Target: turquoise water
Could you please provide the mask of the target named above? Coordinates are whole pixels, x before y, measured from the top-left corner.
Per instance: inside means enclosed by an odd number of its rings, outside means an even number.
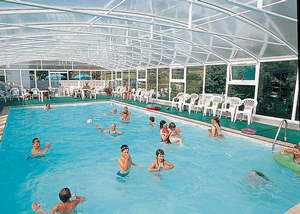
[[[300,194],[298,190],[300,182],[298,177],[291,171],[278,165],[272,158],[271,145],[266,143],[225,132],[223,139],[214,139],[206,133],[208,128],[168,117],[136,109],[130,108],[132,121],[127,123],[118,121],[121,115],[95,116],[110,112],[114,107],[121,111],[124,106],[107,103],[94,103],[88,104],[52,106],[53,110],[44,111],[43,107],[21,108],[11,108],[1,146],[0,153],[1,176],[0,213],[35,213],[31,207],[32,201],[39,202],[44,211],[49,211],[59,202],[58,193],[64,187],[70,188],[71,192],[86,197],[86,201],[78,205],[75,210],[77,214],[120,213],[228,213],[283,213],[299,202]],[[169,123],[173,121],[183,132],[184,146],[180,148],[177,144],[168,145],[160,143],[159,128],[153,129],[148,122],[149,116],[154,116],[158,123],[162,118]],[[116,175],[119,169],[117,160],[120,156],[120,148],[121,144],[128,144],[133,163],[144,166],[143,169],[132,166],[130,174],[125,179],[119,180]],[[161,147],[165,152],[165,159],[174,164],[175,168],[159,174],[148,172],[147,169],[155,158],[155,151]],[[46,142],[51,142],[50,152],[40,159],[26,160],[32,148],[31,142],[34,137],[41,138],[41,145],[44,149]],[[106,134],[101,134],[94,126],[98,124],[104,129],[108,129],[113,121],[123,134],[117,137]],[[272,181],[264,185],[247,175],[252,170],[256,170],[264,173]],[[89,125],[85,122],[92,118],[93,124]]]

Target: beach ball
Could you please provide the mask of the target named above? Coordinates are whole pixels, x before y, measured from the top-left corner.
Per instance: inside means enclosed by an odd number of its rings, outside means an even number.
[[[87,124],[92,124],[92,120],[90,119],[88,119],[87,122]]]

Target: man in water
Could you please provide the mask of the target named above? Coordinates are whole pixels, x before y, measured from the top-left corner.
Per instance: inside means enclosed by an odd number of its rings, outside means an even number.
[[[133,163],[129,154],[129,147],[126,145],[122,145],[121,148],[121,156],[118,160],[118,163],[120,170],[118,173],[119,176],[124,177],[128,175],[130,170],[131,165],[136,166],[142,168],[144,167],[142,166],[140,166]]]
[[[41,147],[40,146],[40,140],[37,138],[35,138],[32,140],[32,144],[34,148],[32,149],[31,154],[34,155],[42,155],[46,153],[46,151],[50,148],[50,144],[48,141],[46,144],[46,149],[44,149]]]
[[[111,125],[111,129],[109,130],[102,130],[99,125],[96,125],[96,128],[102,133],[108,133],[112,134],[117,133],[118,134],[122,134],[122,132],[118,130],[116,130],[116,126],[113,122]]]

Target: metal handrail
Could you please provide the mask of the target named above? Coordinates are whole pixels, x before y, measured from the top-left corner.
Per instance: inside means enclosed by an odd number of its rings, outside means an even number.
[[[275,144],[277,139],[282,127],[282,126],[285,121],[285,133],[284,140],[286,143],[287,139],[287,120],[282,120],[280,123],[278,130],[274,139],[272,147],[272,151],[274,151],[275,147]]]

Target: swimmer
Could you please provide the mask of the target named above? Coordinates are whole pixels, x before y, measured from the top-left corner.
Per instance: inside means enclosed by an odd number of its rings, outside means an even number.
[[[293,154],[293,158],[294,162],[300,164],[300,145],[296,145],[295,144],[294,149],[283,149],[279,152],[282,154],[286,153],[290,153]]]
[[[62,202],[63,203],[58,203],[50,212],[51,214],[58,213],[65,213],[73,209],[77,206],[77,204],[84,200],[85,198],[80,196],[76,196],[76,194],[71,195],[71,191],[67,188],[64,188],[60,191],[59,196],[59,197]],[[39,213],[41,214],[45,214],[46,213],[42,211],[39,203],[37,203],[33,202],[32,207],[35,210]],[[75,200],[71,201],[69,200],[72,198],[76,198]]]
[[[103,116],[111,115],[112,114],[116,114],[117,113],[117,109],[113,109],[113,111],[112,112],[99,115],[95,115],[94,117]]]
[[[131,165],[136,166],[142,168],[144,167],[142,166],[140,166],[133,163],[129,154],[129,147],[126,145],[122,145],[121,148],[121,156],[118,160],[118,163],[120,170],[118,173],[118,175],[122,176],[122,177],[127,175],[129,173]]]
[[[155,118],[154,117],[150,117],[149,120],[151,124],[152,126],[153,124],[154,129],[156,127]]]
[[[157,172],[157,171],[173,169],[174,167],[174,165],[169,162],[168,161],[164,159],[164,151],[162,149],[158,149],[156,152],[156,161],[155,159],[149,167],[148,170],[150,172]],[[168,166],[165,166],[166,165]]]
[[[120,111],[120,113],[122,116],[120,120],[123,121],[129,121],[130,120],[129,115],[131,115],[131,113],[132,112],[128,111],[128,108],[129,107],[125,106],[123,111]]]
[[[218,117],[214,116],[211,119],[211,123],[213,124],[211,128],[211,130],[210,128],[207,132],[210,136],[215,137],[220,137],[220,138],[224,136],[221,133],[220,121],[219,121]]]
[[[37,138],[35,138],[32,140],[32,144],[34,148],[32,149],[31,154],[34,155],[41,155],[46,153],[46,152],[50,147],[50,143],[48,142],[46,143],[46,147],[44,150],[41,146],[40,148],[40,140]]]
[[[167,107],[166,106],[166,110],[169,110],[171,108]]]
[[[110,130],[102,130],[99,125],[96,125],[96,127],[100,132],[105,134],[106,133],[115,134],[113,133],[122,134],[122,132],[118,130],[116,130],[116,125],[113,123],[112,122]]]
[[[253,177],[254,179],[255,177],[255,181],[258,181],[258,183],[264,184],[270,181],[264,174],[255,170],[251,170],[249,174],[249,176]]]
[[[161,142],[168,143],[166,144],[171,144],[170,139],[169,141],[169,136],[171,131],[172,130],[168,129],[168,127],[167,123],[163,120],[161,120],[160,123],[160,133],[159,131],[161,138]]]
[[[46,104],[46,107],[43,109],[46,110],[52,109],[50,106],[50,104]]]
[[[182,131],[179,129],[175,130],[176,126],[174,122],[171,122],[169,125],[169,129],[171,130],[169,138],[171,143],[179,143],[180,147],[183,145],[182,142],[183,141],[185,140],[181,137],[180,132]],[[175,138],[176,135],[180,136],[178,137],[180,138]]]

